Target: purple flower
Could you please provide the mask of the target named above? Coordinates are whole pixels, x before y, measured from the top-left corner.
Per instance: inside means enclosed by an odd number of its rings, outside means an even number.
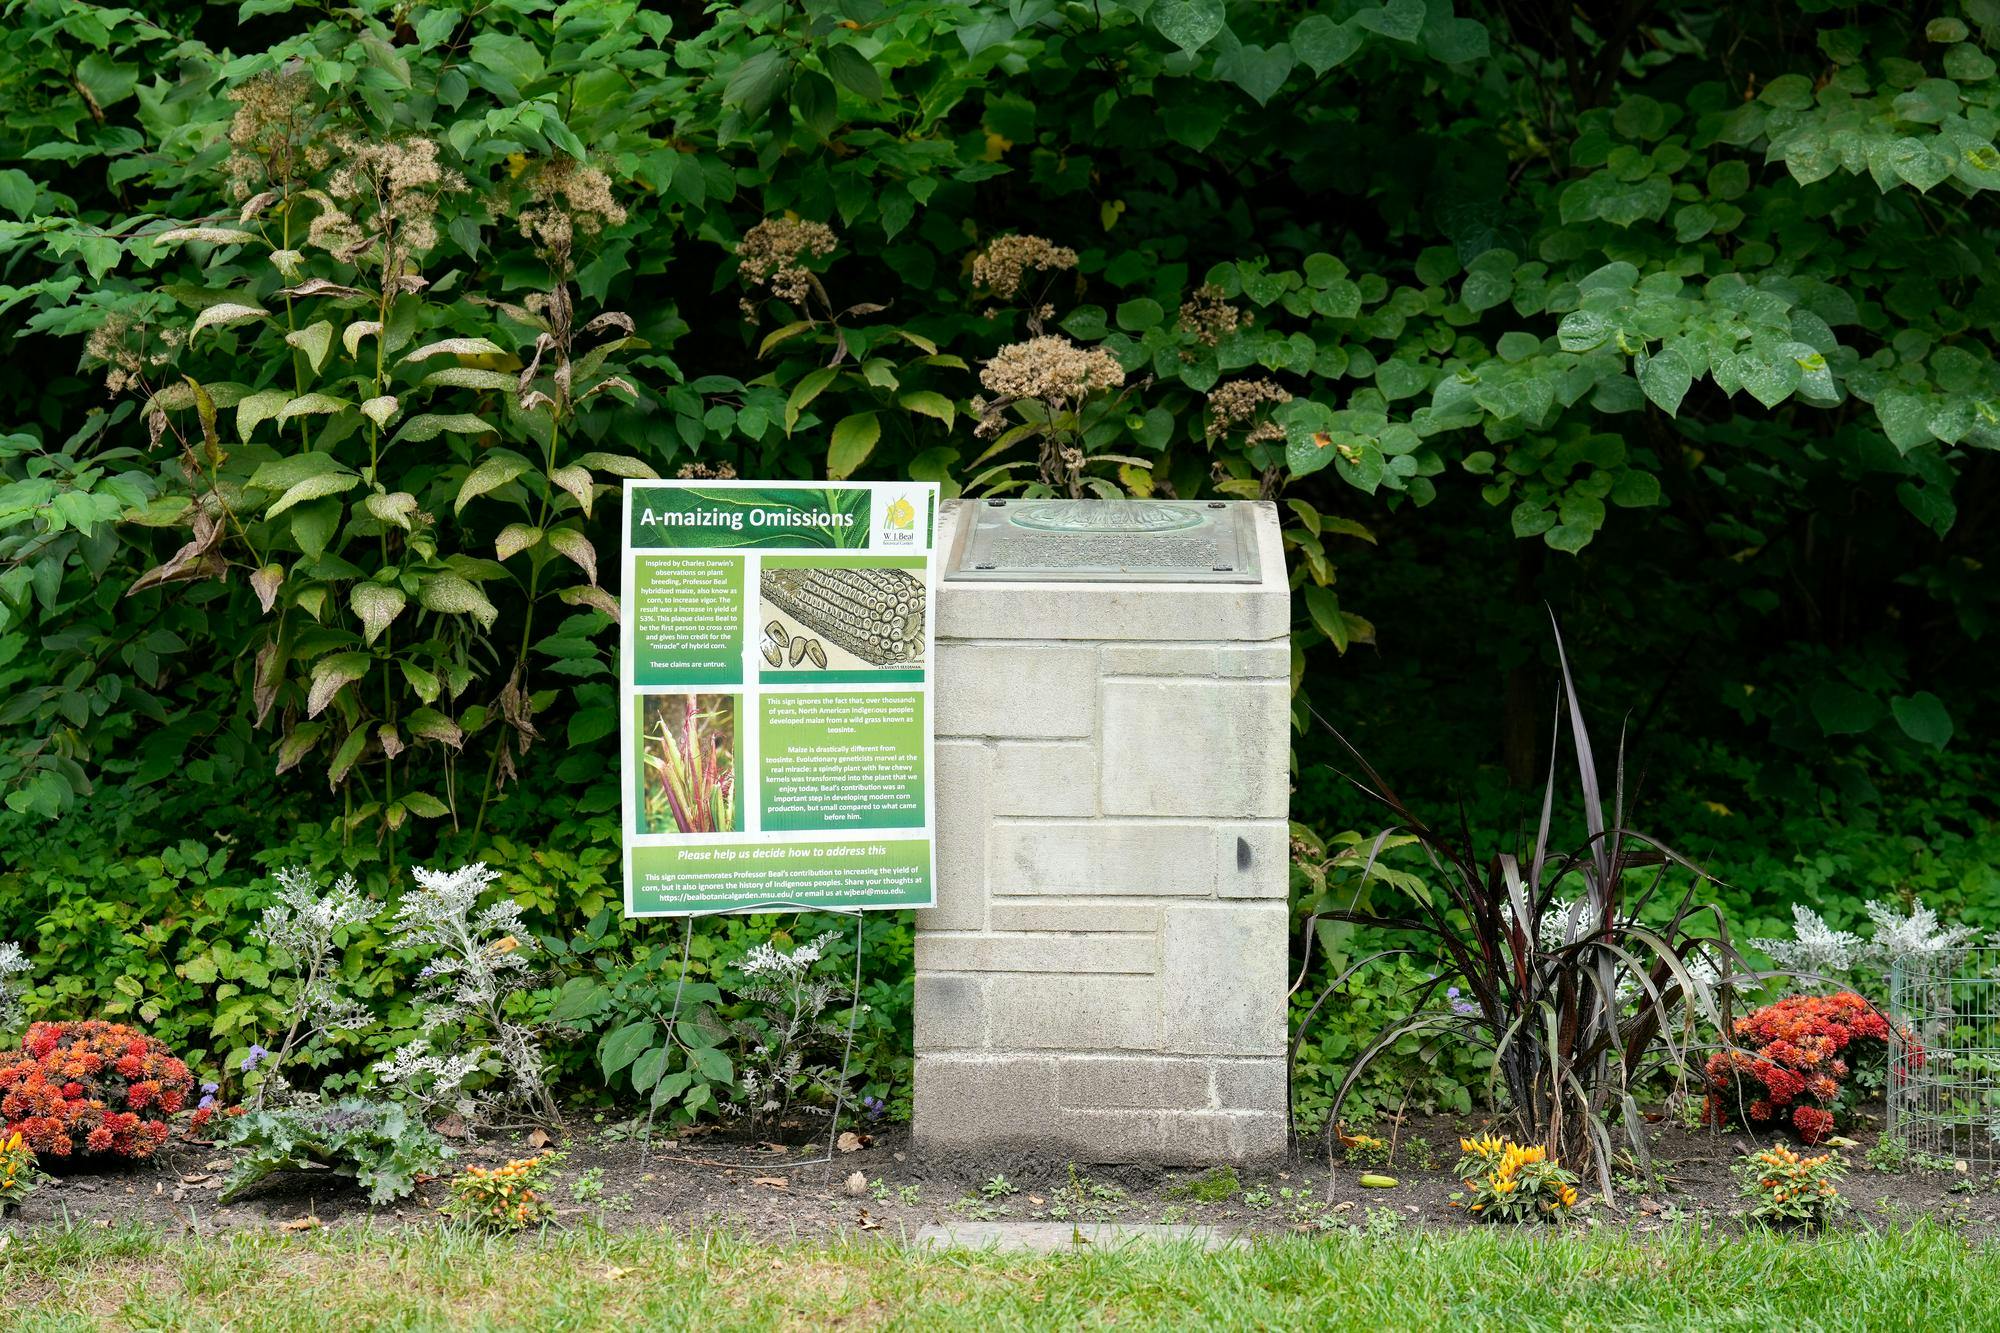
[[[205,1093],[201,1098],[197,1106],[197,1110],[207,1110],[213,1107],[215,1103],[215,1099],[212,1093]],[[206,1088],[212,1088],[216,1085],[202,1085]]]
[[[253,1043],[239,1065],[241,1072],[248,1072],[255,1068],[259,1063],[269,1055],[268,1051],[260,1045]]]
[[[1460,988],[1453,986],[1448,988],[1446,994],[1454,1013],[1460,1016],[1470,1016],[1479,1012],[1478,1007],[1475,1003],[1462,999]]]
[[[205,1082],[200,1085],[200,1092],[206,1096],[219,1092],[219,1084],[212,1082]]]
[[[885,1104],[881,1099],[871,1096],[866,1096],[861,1100],[861,1105],[871,1120],[879,1119],[885,1112],[886,1108]]]

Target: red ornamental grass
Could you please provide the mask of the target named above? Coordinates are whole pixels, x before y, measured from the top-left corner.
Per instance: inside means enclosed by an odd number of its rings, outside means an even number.
[[[1831,1107],[1838,1099],[1850,1066],[1839,1054],[1859,1040],[1889,1040],[1890,1023],[1870,1002],[1852,991],[1826,996],[1806,995],[1787,997],[1736,1021],[1734,1034],[1755,1049],[1727,1049],[1710,1057],[1705,1068],[1711,1084],[1704,1106],[1704,1122],[1721,1126],[1740,1116],[1757,1125],[1788,1121],[1806,1144],[1818,1144],[1834,1131]],[[1920,1067],[1924,1056],[1909,1033],[1903,1031],[1906,1064]]]
[[[126,1025],[90,1021],[71,1023],[36,1023],[30,1027],[20,1050],[0,1054],[0,1112],[6,1136],[17,1132],[38,1155],[55,1158],[98,1156],[137,1159],[149,1157],[168,1136],[166,1117],[187,1108],[196,1086],[192,1072],[160,1042]]]

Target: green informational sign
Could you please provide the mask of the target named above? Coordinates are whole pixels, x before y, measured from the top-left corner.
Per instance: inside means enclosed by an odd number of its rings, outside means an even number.
[[[929,907],[934,898],[932,699],[937,487],[921,483],[626,482],[620,616],[626,913],[653,916],[794,906],[843,909]]]

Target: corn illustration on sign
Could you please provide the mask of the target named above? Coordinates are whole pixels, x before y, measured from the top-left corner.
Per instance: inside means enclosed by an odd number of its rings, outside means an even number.
[[[658,916],[790,906],[847,909],[933,906],[932,666],[938,488],[920,483],[626,482],[623,526],[620,684],[626,908],[631,916]]]

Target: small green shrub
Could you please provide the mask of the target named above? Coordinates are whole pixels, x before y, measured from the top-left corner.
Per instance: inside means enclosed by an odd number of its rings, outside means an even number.
[[[1846,1173],[1846,1163],[1836,1152],[1804,1157],[1782,1143],[1744,1158],[1732,1167],[1741,1194],[1748,1202],[1747,1215],[1761,1221],[1794,1223],[1816,1228],[1846,1206],[1838,1185]]]

